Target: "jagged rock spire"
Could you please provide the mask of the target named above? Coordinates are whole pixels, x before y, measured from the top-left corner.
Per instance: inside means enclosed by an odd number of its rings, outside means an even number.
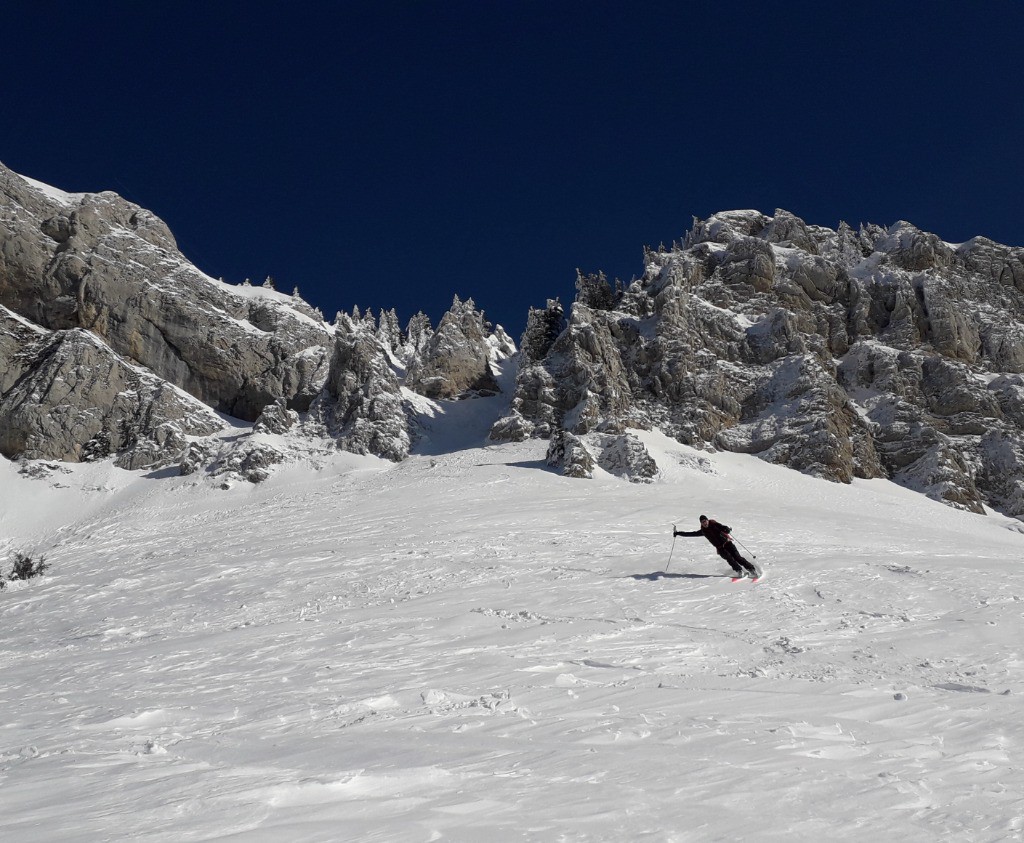
[[[488,342],[490,327],[471,297],[464,302],[456,295],[451,308],[444,314],[435,332],[426,338],[421,334],[422,347],[410,364],[405,386],[431,398],[451,398],[473,394],[494,394],[499,390],[491,364],[491,347]]]

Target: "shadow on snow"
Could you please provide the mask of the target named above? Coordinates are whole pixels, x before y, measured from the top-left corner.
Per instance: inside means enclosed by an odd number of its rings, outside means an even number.
[[[661,579],[670,578],[696,579],[711,578],[721,578],[729,575],[715,574],[683,573],[674,573],[662,571],[656,571],[648,574],[635,574],[619,578],[626,578],[636,580],[656,581]]]

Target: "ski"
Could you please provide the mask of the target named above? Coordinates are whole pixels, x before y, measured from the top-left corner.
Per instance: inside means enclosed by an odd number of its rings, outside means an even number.
[[[736,583],[748,579],[754,584],[761,582],[765,576],[765,572],[762,570],[753,575],[743,574],[743,575],[731,577],[731,582]]]

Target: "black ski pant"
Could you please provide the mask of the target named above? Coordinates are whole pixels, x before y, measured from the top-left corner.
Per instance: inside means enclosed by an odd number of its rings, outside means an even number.
[[[733,570],[738,574],[746,571],[753,574],[757,574],[757,569],[740,554],[733,542],[728,542],[722,547],[717,549],[718,555],[725,559]]]

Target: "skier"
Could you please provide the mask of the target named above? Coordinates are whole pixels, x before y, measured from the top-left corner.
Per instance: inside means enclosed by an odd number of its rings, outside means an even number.
[[[735,573],[737,577],[743,577],[749,574],[754,579],[761,577],[761,572],[755,565],[744,558],[737,549],[730,535],[732,529],[701,514],[700,519],[700,529],[696,531],[680,531],[674,530],[674,537],[682,536],[689,537],[703,536],[714,545],[719,556],[726,560]]]

